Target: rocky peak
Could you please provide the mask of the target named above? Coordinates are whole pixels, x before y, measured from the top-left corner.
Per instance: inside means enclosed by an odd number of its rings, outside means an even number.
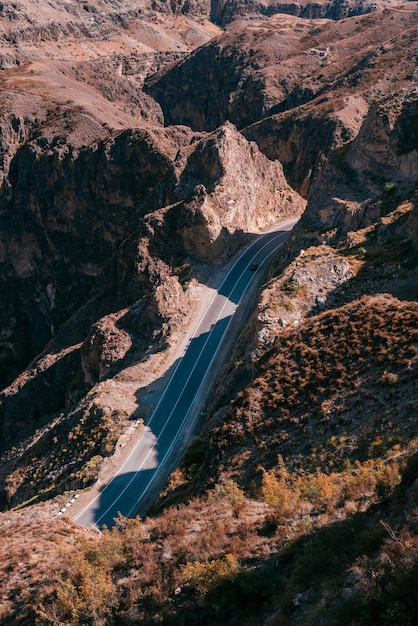
[[[186,197],[182,208],[190,215],[184,222],[188,225],[184,233],[186,249],[197,257],[212,258],[224,258],[230,254],[238,243],[238,233],[244,234],[264,228],[284,217],[298,215],[303,211],[304,202],[289,186],[284,176],[281,164],[277,161],[269,161],[259,150],[255,144],[244,139],[232,124],[226,123],[200,142],[188,159],[186,168],[180,178],[178,190]],[[232,234],[236,240],[235,246],[228,241]],[[194,250],[194,242],[199,245]]]

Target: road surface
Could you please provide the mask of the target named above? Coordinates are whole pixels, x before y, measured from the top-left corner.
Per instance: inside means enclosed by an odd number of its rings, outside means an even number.
[[[263,263],[284,243],[297,220],[289,220],[278,225],[276,229],[260,236],[244,250],[230,268],[203,315],[183,356],[178,362],[157,406],[150,417],[140,440],[114,478],[103,488],[101,492],[74,520],[81,525],[101,527],[105,525],[110,528],[119,512],[126,517],[143,513],[156,497],[163,483],[173,469],[173,458],[178,461],[180,451],[184,450],[184,431],[189,431],[196,421],[197,404],[201,404],[210,391],[209,381],[220,364],[217,358],[223,343],[227,342],[233,316]]]

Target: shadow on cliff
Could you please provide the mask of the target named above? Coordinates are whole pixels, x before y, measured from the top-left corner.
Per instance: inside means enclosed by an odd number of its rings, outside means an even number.
[[[0,393],[0,449],[12,441],[15,445],[31,435],[49,421],[52,414],[65,409],[67,395],[75,392],[80,393],[75,386],[80,382],[81,374],[80,360],[78,350],[75,349],[63,355],[43,370],[30,372],[28,376],[20,382],[17,394]]]
[[[202,380],[201,375],[202,367],[206,367],[212,359],[216,365],[216,359],[223,361],[225,357],[217,355],[217,346],[226,333],[228,339],[228,327],[233,314],[231,308],[235,309],[240,305],[242,297],[242,291],[254,283],[254,279],[260,281],[265,275],[259,255],[265,254],[264,249],[267,244],[271,246],[274,239],[290,232],[287,231],[276,231],[267,235],[260,251],[246,250],[238,256],[232,263],[235,269],[234,275],[227,274],[216,292],[224,298],[223,302],[224,312],[222,318],[222,311],[217,313],[220,318],[215,322],[209,318],[202,320],[201,326],[197,328],[198,335],[189,342],[185,356],[180,359],[161,377],[146,387],[142,387],[137,393],[138,405],[147,403],[147,397],[151,398],[149,404],[154,404],[153,396],[167,393],[166,387],[181,360],[182,368],[186,366],[190,379],[189,383],[200,386]],[[133,350],[131,356],[131,365],[135,356]],[[206,360],[204,364],[199,363],[201,359]],[[185,374],[181,374],[184,382]]]
[[[238,306],[246,290],[254,281],[253,279],[265,274],[262,266],[267,263],[265,248],[268,248],[267,258],[273,255],[276,247],[284,243],[280,239],[290,231],[282,230],[265,234],[263,238],[263,245],[257,248],[250,245],[237,253],[227,265],[216,272],[212,265],[212,271],[209,276],[203,277],[194,271],[178,278],[181,285],[194,279],[213,290],[213,294],[224,297],[222,308],[218,312],[218,317],[227,317],[232,307]],[[132,337],[132,345],[121,360],[112,365],[107,373],[100,377],[100,381],[112,378],[122,370],[146,359],[147,355],[162,351],[168,348],[168,342],[167,337],[163,335],[153,341],[150,346],[152,332],[161,328],[165,320],[158,317],[158,311],[150,311],[149,300],[143,299],[130,307],[115,323],[116,331],[125,331]],[[208,319],[203,323],[200,337],[214,320]],[[259,236],[247,234],[249,242],[257,240]],[[157,389],[161,387],[161,381],[156,382]],[[192,346],[199,342],[193,341]]]
[[[133,421],[147,414],[147,407],[155,411],[148,420],[149,429],[158,439],[158,445],[155,449],[158,456],[158,465],[165,462],[165,450],[170,449],[170,462],[164,470],[164,481],[178,463],[195,429],[203,406],[204,394],[214,381],[216,371],[225,358],[225,352],[232,344],[232,331],[229,325],[234,310],[241,299],[241,292],[262,278],[263,255],[269,256],[279,244],[271,239],[285,233],[281,231],[269,235],[260,244],[258,253],[256,247],[239,252],[230,265],[235,270],[230,274],[225,267],[221,270],[224,280],[217,291],[220,298],[219,306],[216,311],[205,315],[196,337],[189,342],[185,355],[173,364],[165,374],[148,386],[139,389],[139,380],[136,393],[138,408],[132,417]],[[34,435],[36,430],[46,425],[54,412],[69,413],[75,408],[88,390],[85,384],[80,352],[82,344],[78,343],[67,353],[57,351],[57,358],[52,360],[48,354],[43,361],[34,362],[32,369],[13,394],[0,396],[0,444],[15,444]],[[101,380],[115,376],[122,370],[146,358],[145,351],[138,341]],[[60,441],[65,439],[65,426],[69,423],[66,417],[57,424],[57,428],[53,432]],[[217,347],[224,337],[227,341],[220,352]],[[26,454],[29,460],[35,449],[32,445]],[[209,365],[214,366],[210,375],[205,375]],[[72,426],[78,416],[74,414],[70,422]],[[90,415],[95,419],[99,417],[94,410]],[[38,452],[44,442],[39,440]],[[265,244],[270,246],[267,251],[263,249]],[[258,267],[251,271],[253,263]],[[142,465],[139,461],[134,470]],[[146,475],[148,469],[140,473]]]

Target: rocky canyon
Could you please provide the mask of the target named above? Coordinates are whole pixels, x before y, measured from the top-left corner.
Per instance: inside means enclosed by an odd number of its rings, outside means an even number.
[[[0,526],[2,537],[0,620],[1,624],[304,624],[415,624],[418,618],[414,592],[418,575],[417,458],[418,442],[418,6],[417,2],[340,0],[288,2],[121,0],[0,1]],[[114,529],[86,529],[73,521],[78,499],[100,490],[144,431],[196,320],[206,306],[226,266],[261,233],[290,218],[297,222],[284,246],[260,269],[230,351],[223,356],[196,429],[179,454],[181,458],[144,518],[120,519]],[[60,514],[71,499],[74,508]]]

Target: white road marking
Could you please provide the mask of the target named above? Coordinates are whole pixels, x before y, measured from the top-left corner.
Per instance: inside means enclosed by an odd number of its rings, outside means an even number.
[[[190,403],[189,408],[184,417],[170,446],[159,463],[156,459],[157,455],[155,449],[158,443],[158,438],[154,436],[155,441],[140,465],[124,488],[113,502],[101,515],[96,521],[95,526],[108,514],[143,469],[156,469],[150,481],[143,490],[140,496],[136,498],[136,502],[129,512],[128,517],[137,508],[138,504],[163,469],[164,463],[178,440],[196,399],[199,394],[229,326],[230,321],[226,327],[198,388]],[[244,255],[248,254],[252,247],[257,244],[258,238],[248,246],[239,256],[229,270],[218,289],[214,294],[191,339],[194,339],[207,332],[205,328],[205,317],[217,297],[223,297],[219,292],[233,271]],[[207,344],[211,337],[215,325],[221,319],[225,308],[232,302],[226,298],[216,320],[211,324],[211,328],[192,369],[178,396],[177,400],[169,415],[159,436],[163,434],[172,415],[177,407],[181,395],[185,389]],[[248,262],[245,268],[230,289],[231,295],[244,274],[248,271],[248,267],[260,253],[274,241],[283,238],[283,227],[288,224],[294,224],[297,220],[292,219],[280,224],[280,230],[276,236],[261,247]],[[153,419],[165,397],[171,382],[181,363],[181,359],[179,359],[163,392],[150,418],[140,442],[152,432],[150,428]],[[111,483],[107,484],[104,488],[81,512],[75,519],[76,521],[99,500]],[[136,446],[131,452],[115,476],[122,474],[123,470],[130,460],[136,449]],[[236,305],[232,305],[234,313],[244,295],[244,292]],[[262,262],[266,261],[277,249],[276,247]],[[265,234],[274,232],[278,228],[276,226]],[[248,282],[247,288],[254,278],[255,273]],[[150,464],[146,463],[151,455]]]

